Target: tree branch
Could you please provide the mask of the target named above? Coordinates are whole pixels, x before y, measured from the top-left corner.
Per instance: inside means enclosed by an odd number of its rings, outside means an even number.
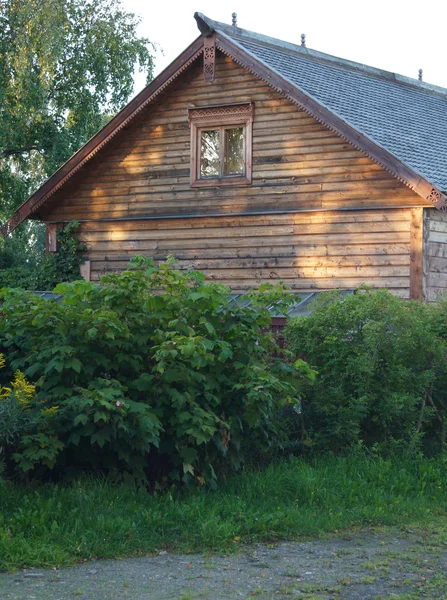
[[[24,153],[29,152],[34,150],[40,152],[38,153],[42,153],[44,149],[40,148],[36,146],[25,146],[27,147],[12,149],[14,148],[4,150],[2,151],[1,156],[3,158],[7,158],[12,156],[16,156]]]

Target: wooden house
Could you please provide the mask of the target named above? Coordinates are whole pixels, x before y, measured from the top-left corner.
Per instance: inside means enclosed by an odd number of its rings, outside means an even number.
[[[303,292],[336,288],[351,289],[361,284],[384,287],[403,298],[432,299],[447,287],[447,98],[445,89],[310,50],[304,44],[298,46],[217,22],[196,13],[200,36],[15,212],[2,231],[7,234],[26,218],[41,219],[47,226],[48,251],[56,251],[55,232],[71,219],[80,221],[79,238],[88,246],[83,276],[96,280],[105,272],[124,269],[133,255],[142,254],[163,260],[172,253],[182,266],[203,270],[209,279],[227,284],[237,293],[257,286],[259,282],[283,280],[294,290]]]

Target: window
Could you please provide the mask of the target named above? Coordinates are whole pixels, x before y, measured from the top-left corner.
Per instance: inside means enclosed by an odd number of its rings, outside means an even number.
[[[190,109],[189,114],[191,129],[191,186],[196,187],[211,187],[229,185],[246,185],[251,183],[252,124],[253,118],[253,104],[239,104],[230,106],[210,107],[199,109]]]

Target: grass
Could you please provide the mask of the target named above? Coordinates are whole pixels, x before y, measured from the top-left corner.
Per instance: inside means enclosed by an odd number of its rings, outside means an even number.
[[[352,456],[346,459],[329,457],[310,462],[294,459],[271,465],[265,469],[247,471],[224,482],[216,493],[203,489],[189,490],[174,497],[170,494],[154,496],[129,484],[115,485],[104,479],[87,479],[71,484],[22,486],[0,481],[0,568],[11,569],[23,566],[60,566],[94,558],[118,557],[156,552],[164,549],[188,552],[232,552],[245,543],[317,536],[347,528],[384,525],[403,526],[427,523],[447,513],[447,497],[445,490],[447,463],[444,459],[395,461]]]

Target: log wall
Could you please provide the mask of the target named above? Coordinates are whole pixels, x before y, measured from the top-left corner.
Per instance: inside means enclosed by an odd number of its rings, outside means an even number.
[[[389,288],[405,298],[409,295],[411,208],[423,205],[423,200],[379,166],[268,86],[223,55],[218,53],[215,82],[204,83],[201,60],[193,65],[132,123],[123,130],[61,190],[56,193],[41,215],[45,222],[81,221],[80,238],[87,244],[93,279],[108,271],[124,268],[131,256],[140,253],[162,260],[169,254],[177,255],[182,265],[204,270],[210,278],[230,285],[239,292],[264,280],[284,279],[294,289],[304,290],[354,287],[362,283]],[[190,139],[188,108],[254,101],[253,144],[253,180],[251,186],[192,189],[190,185]]]
[[[386,211],[338,211],[322,213],[303,213],[283,215],[258,215],[238,217],[216,217],[181,219],[165,219],[145,221],[91,222],[82,223],[79,238],[88,245],[92,279],[97,279],[104,273],[125,268],[131,256],[140,253],[164,261],[169,254],[175,255],[181,266],[194,268],[205,272],[209,279],[229,285],[236,291],[243,291],[266,280],[282,280],[296,290],[320,290],[336,288],[353,288],[363,283],[390,288],[402,297],[409,297],[411,209],[397,209]]]
[[[424,222],[424,254],[425,258],[424,263],[425,293],[427,301],[434,301],[443,293],[447,292],[447,214],[434,209],[425,209]]]

